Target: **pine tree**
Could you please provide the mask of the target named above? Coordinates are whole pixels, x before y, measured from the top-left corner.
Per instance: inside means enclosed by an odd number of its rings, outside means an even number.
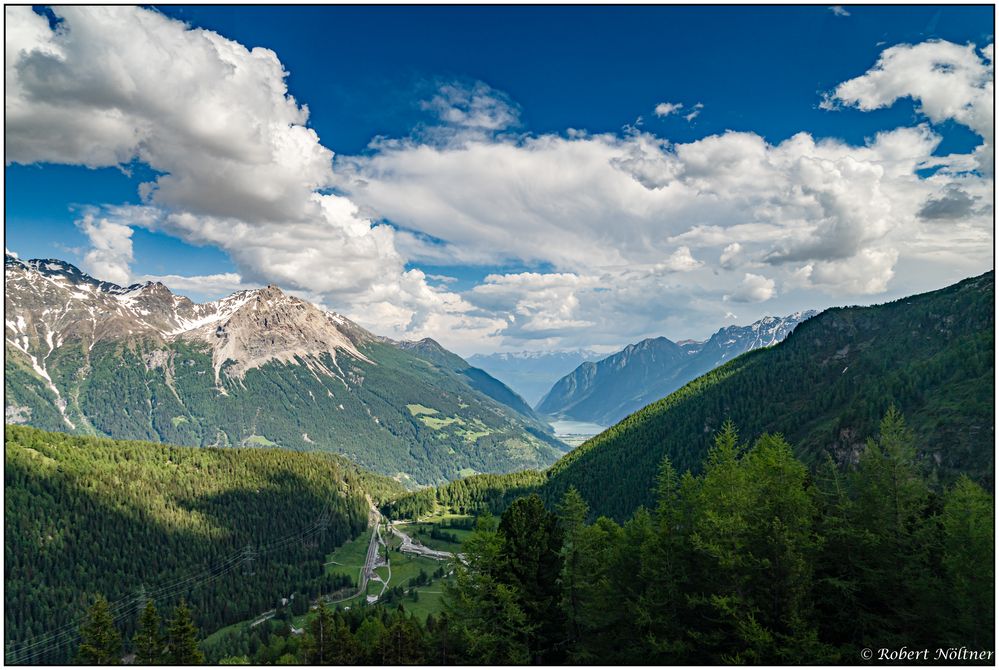
[[[165,646],[161,631],[161,619],[152,600],[147,600],[145,607],[140,617],[138,629],[133,638],[133,644],[136,656],[135,663],[142,665],[157,665],[163,663]]]
[[[122,642],[121,635],[115,626],[107,600],[102,595],[97,597],[88,612],[86,620],[81,627],[81,642],[78,652],[78,659],[80,663],[91,665],[115,665],[120,663],[122,652]]]
[[[175,665],[196,665],[205,663],[204,656],[198,645],[197,636],[197,631],[187,604],[182,600],[175,609],[172,618],[168,624],[167,647],[165,658],[165,663]]]

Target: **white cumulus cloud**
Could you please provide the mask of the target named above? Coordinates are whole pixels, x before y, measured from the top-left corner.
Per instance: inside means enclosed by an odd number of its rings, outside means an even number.
[[[76,222],[78,229],[86,235],[92,247],[84,256],[82,266],[92,276],[121,285],[128,285],[131,280],[130,265],[133,259],[132,228],[112,219],[93,212],[89,212]]]
[[[918,111],[935,123],[952,120],[971,129],[984,139],[981,163],[983,168],[992,169],[992,148],[994,144],[994,70],[992,61],[993,45],[989,43],[979,52],[974,44],[961,45],[941,40],[931,40],[916,45],[902,44],[885,49],[873,67],[862,75],[839,84],[825,100],[822,105],[829,110],[839,104],[856,107],[866,111],[890,106],[902,98],[911,98],[918,103]]]
[[[54,10],[62,21],[55,30],[28,6],[6,7],[6,160],[16,163],[52,162],[97,167],[143,162],[160,173],[154,180],[140,186],[144,207],[107,208],[103,215],[88,215],[79,224],[92,243],[83,263],[94,274],[120,283],[130,277],[132,225],[172,234],[194,244],[211,244],[228,252],[244,282],[276,282],[289,289],[306,291],[388,334],[420,336],[431,317],[469,322],[462,299],[428,286],[422,273],[405,269],[406,261],[395,247],[395,231],[364,218],[349,199],[322,192],[333,183],[332,153],[307,124],[309,111],[287,92],[285,69],[273,50],[249,48],[208,30],[193,28],[150,10],[133,7],[61,7]],[[479,87],[466,94],[453,87],[444,89],[434,103],[450,123],[494,128],[516,121],[515,111]]]
[[[735,302],[761,302],[771,299],[775,294],[775,281],[766,277],[750,273],[746,273],[741,284],[727,297]]]

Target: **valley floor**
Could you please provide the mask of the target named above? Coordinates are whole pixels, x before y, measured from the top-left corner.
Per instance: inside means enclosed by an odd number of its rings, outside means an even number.
[[[463,542],[473,531],[462,528],[446,527],[446,539],[430,537],[435,529],[440,530],[457,520],[468,520],[470,516],[449,514],[436,515],[416,522],[396,522],[384,519],[373,506],[368,529],[327,556],[324,564],[327,574],[348,576],[354,581],[354,586],[323,596],[323,602],[346,611],[357,608],[383,607],[395,610],[401,606],[424,623],[430,615],[439,616],[443,611],[444,587],[451,573],[448,563],[460,550]],[[310,602],[308,611],[296,615],[291,612],[296,609],[289,596],[276,594],[275,607],[250,619],[221,628],[205,638],[201,646],[209,652],[209,661],[216,661],[229,654],[227,641],[250,633],[256,628],[273,619],[287,622],[293,635],[301,635],[316,616],[317,605]]]

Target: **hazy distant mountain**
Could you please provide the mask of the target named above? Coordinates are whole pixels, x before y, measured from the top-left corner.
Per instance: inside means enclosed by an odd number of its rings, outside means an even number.
[[[468,362],[484,370],[507,385],[519,394],[533,407],[538,402],[556,381],[573,370],[583,362],[601,359],[605,355],[586,350],[559,352],[528,352],[496,353],[487,355],[476,354],[469,357]]]
[[[342,316],[286,294],[275,286],[239,292],[217,301],[198,305],[156,282],[124,287],[94,279],[70,264],[56,260],[20,260],[8,255],[5,262],[6,421],[53,430],[204,446],[277,446],[290,449],[336,451],[373,470],[427,484],[475,472],[501,472],[548,465],[560,455],[564,446],[550,435],[550,430],[512,390],[433,342],[401,343],[378,337]]]
[[[721,329],[705,342],[683,340],[677,343],[663,337],[646,339],[597,362],[585,362],[557,382],[535,407],[540,413],[554,417],[610,425],[650,403],[663,397],[699,376],[747,351],[775,344],[784,339],[797,324],[815,315],[814,311],[792,313],[786,317],[766,317],[748,326],[729,326]]]

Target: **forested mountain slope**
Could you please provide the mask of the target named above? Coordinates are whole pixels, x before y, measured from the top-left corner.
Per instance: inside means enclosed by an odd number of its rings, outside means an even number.
[[[266,446],[342,453],[365,467],[417,483],[435,483],[473,472],[504,472],[552,464],[563,452],[563,446],[525,403],[503,384],[436,345],[394,342],[375,336],[342,316],[286,294],[276,287],[241,292],[200,306],[156,283],[123,287],[93,279],[68,263],[54,260],[21,261],[7,255],[5,271],[6,421],[61,431],[202,446]]]
[[[440,505],[463,511],[502,511],[516,496],[538,490],[551,506],[572,486],[578,489],[596,517],[604,514],[624,521],[641,505],[652,505],[656,473],[665,455],[679,472],[698,471],[710,444],[726,420],[732,419],[744,435],[782,434],[794,445],[796,456],[813,468],[830,456],[839,464],[855,463],[882,416],[892,404],[899,409],[914,432],[919,465],[935,483],[946,484],[964,473],[991,491],[994,474],[994,271],[939,290],[876,306],[829,309],[799,325],[783,343],[744,354],[639,411],[567,454],[547,471],[470,477],[436,489],[412,493],[394,502],[389,510],[400,515],[421,515]]]
[[[192,605],[205,632],[269,609],[275,600],[297,591],[303,598],[343,586],[323,573],[324,556],[367,527],[369,509],[366,494],[377,500],[401,493],[402,486],[388,478],[367,473],[341,457],[330,454],[307,454],[275,449],[205,449],[67,435],[8,425],[5,430],[5,635],[8,661],[47,663],[67,661],[78,618],[100,593],[108,597],[128,631],[141,596],[153,598],[162,612],[183,598]]]
[[[457,355],[447,350],[430,337],[416,342],[399,342],[399,347],[431,362],[463,378],[472,388],[527,417],[535,420],[544,425],[544,421],[519,394],[483,369],[473,366]]]
[[[915,432],[921,464],[944,482],[963,472],[991,489],[994,470],[994,271],[940,290],[876,306],[829,309],[799,325],[784,342],[773,347],[749,352],[638,412],[577,448],[550,468],[543,489],[550,500],[558,499],[569,486],[575,486],[596,512],[626,519],[638,506],[651,504],[658,463],[668,454],[678,471],[698,468],[714,435],[729,418],[746,434],[781,433],[796,447],[797,456],[814,467],[829,454],[838,462],[855,462],[888,406],[895,403]]]

